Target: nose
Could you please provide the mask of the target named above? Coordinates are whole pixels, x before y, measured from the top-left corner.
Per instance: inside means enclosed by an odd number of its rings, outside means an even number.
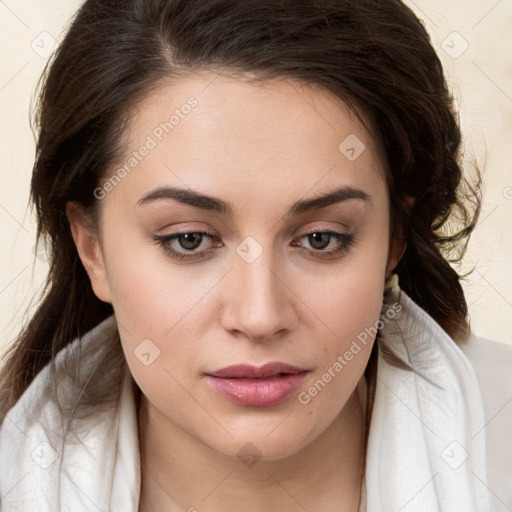
[[[276,338],[294,330],[298,323],[297,311],[295,307],[296,299],[284,277],[270,256],[266,256],[266,250],[260,257],[250,263],[237,256],[226,287],[221,318],[223,328],[235,335],[248,337],[252,340],[263,341]]]

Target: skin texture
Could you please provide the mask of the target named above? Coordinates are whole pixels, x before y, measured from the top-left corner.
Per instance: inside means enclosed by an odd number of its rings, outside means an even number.
[[[77,248],[97,297],[113,305],[128,366],[143,393],[139,416],[142,482],[141,510],[255,511],[278,510],[358,510],[363,459],[364,373],[373,339],[307,404],[300,403],[297,393],[306,391],[346,352],[360,333],[378,321],[386,277],[398,262],[405,248],[403,243],[390,243],[388,194],[379,153],[369,134],[345,104],[328,92],[289,81],[250,84],[242,80],[205,73],[162,86],[137,105],[126,139],[127,159],[152,136],[158,144],[103,198],[99,232],[89,231],[77,205],[68,202],[68,216]],[[270,361],[281,361],[311,370],[298,391],[276,406],[260,407],[238,406],[219,395],[208,383],[204,374],[240,362],[260,366]],[[136,204],[147,192],[163,186],[173,186],[222,199],[232,206],[233,216],[206,211],[168,198]],[[194,260],[175,260],[150,236],[207,230],[216,236],[203,238],[195,252],[203,256]],[[351,199],[289,217],[285,215],[291,204],[333,191],[344,185],[363,190],[372,200]],[[321,248],[307,235],[328,230],[352,234],[355,241],[338,255],[324,255],[344,245],[332,237]],[[192,96],[198,104],[158,141],[153,131]],[[354,161],[349,160],[337,147],[353,133],[366,147]],[[149,338],[152,352],[160,355],[146,367],[136,355],[139,344]],[[249,264],[236,250],[252,236],[249,251],[263,251]],[[243,447],[262,458],[250,467],[236,456]],[[188,252],[176,239],[168,244],[177,251]]]

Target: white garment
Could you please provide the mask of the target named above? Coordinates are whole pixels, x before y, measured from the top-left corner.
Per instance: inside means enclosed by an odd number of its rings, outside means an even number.
[[[435,512],[482,512],[491,510],[486,484],[485,439],[474,435],[485,422],[478,383],[471,365],[454,342],[436,322],[421,308],[416,305],[398,286],[398,275],[386,285],[387,292],[383,305],[381,319],[391,318],[392,304],[399,303],[404,307],[384,324],[379,341],[377,384],[368,442],[366,479],[368,511]],[[414,371],[397,367],[392,361],[400,362]]]
[[[485,423],[479,388],[473,369],[459,348],[432,318],[399,289],[397,278],[393,278],[387,285],[381,316],[376,393],[369,433],[364,495],[360,510],[366,512],[490,512],[486,480],[484,435],[476,435]],[[129,372],[125,373],[119,395],[112,406],[97,410],[92,416],[74,419],[69,430],[71,434],[64,436],[65,423],[50,392],[48,366],[36,378],[3,422],[0,432],[0,486],[1,508],[2,512],[78,512],[87,511],[138,512],[140,484],[140,465],[134,383]],[[82,372],[77,378],[83,387],[89,381],[88,373],[107,357],[103,349],[106,339],[116,335],[116,318],[112,315],[82,338]],[[65,361],[77,361],[79,345],[76,339],[57,356],[57,368]],[[72,395],[77,387],[68,381],[59,384],[59,390]],[[393,364],[393,360],[402,362],[402,369]]]
[[[512,345],[492,341],[472,334],[468,343],[461,345],[461,349],[471,362],[477,376],[484,401],[485,423],[474,435],[486,439],[487,455],[487,479],[491,501],[491,511],[496,512],[512,512],[512,371]]]

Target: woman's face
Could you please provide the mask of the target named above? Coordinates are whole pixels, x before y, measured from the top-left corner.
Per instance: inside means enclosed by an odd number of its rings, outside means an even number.
[[[285,81],[253,85],[240,80],[205,74],[187,78],[159,89],[141,103],[131,122],[125,157],[114,170],[116,175],[94,192],[102,202],[100,257],[87,259],[81,252],[97,296],[113,305],[127,362],[136,382],[161,421],[223,454],[234,456],[249,441],[262,455],[270,459],[291,455],[318,438],[338,416],[364,373],[374,339],[365,332],[379,320],[386,271],[397,263],[390,254],[388,197],[381,162],[373,141],[352,112],[330,93]],[[229,366],[243,364],[258,368],[272,361],[294,366],[295,376],[276,376],[282,369],[275,367],[266,378],[257,379],[227,371],[225,378],[210,375]]]

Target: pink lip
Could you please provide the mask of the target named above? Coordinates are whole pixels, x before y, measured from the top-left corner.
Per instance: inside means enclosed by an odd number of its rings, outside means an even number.
[[[259,367],[252,366],[246,364],[230,366],[206,375],[208,381],[216,391],[220,393],[223,397],[239,405],[252,406],[269,406],[277,404],[292,394],[301,384],[308,371],[285,363],[277,362],[272,362]]]

